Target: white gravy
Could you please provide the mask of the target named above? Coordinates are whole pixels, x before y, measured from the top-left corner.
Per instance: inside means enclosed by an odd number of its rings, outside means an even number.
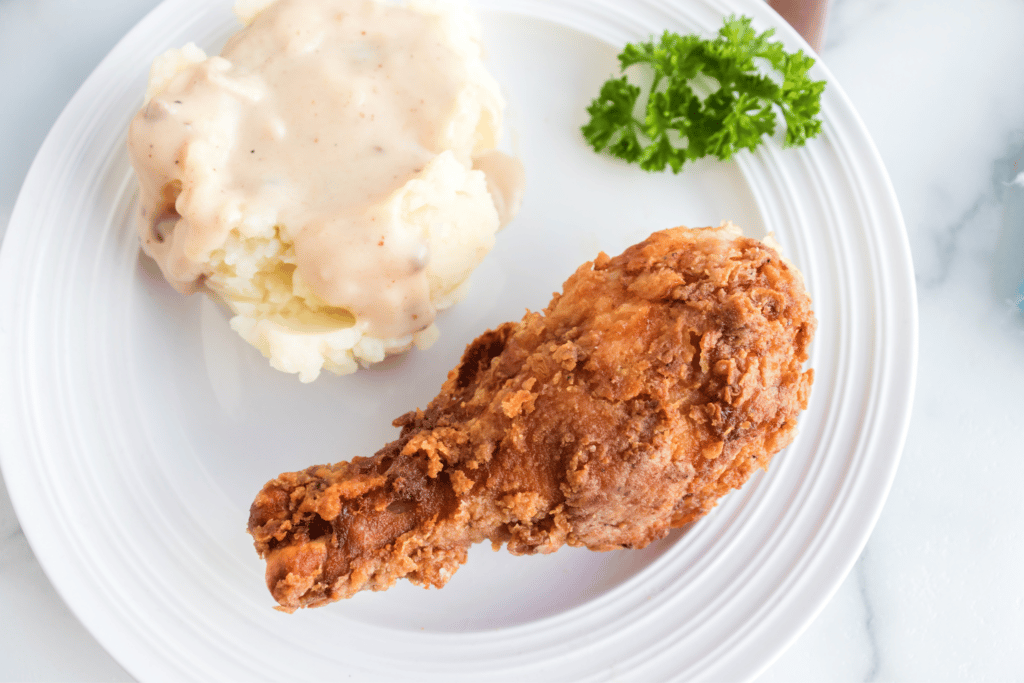
[[[187,70],[150,101],[132,123],[128,145],[141,182],[143,248],[159,262],[168,280],[185,292],[202,282],[206,257],[239,221],[239,216],[259,215],[279,226],[294,245],[298,270],[320,298],[367,321],[374,337],[398,337],[428,327],[434,317],[425,270],[430,255],[423,236],[408,234],[382,213],[381,202],[421,171],[426,163],[450,146],[445,129],[465,72],[461,57],[449,47],[436,17],[401,7],[363,0],[278,0],[229,41],[220,55]],[[485,171],[503,225],[515,213],[523,180],[518,161],[499,153],[480,154],[469,147],[452,150],[462,164]],[[170,229],[189,232],[168,240]]]

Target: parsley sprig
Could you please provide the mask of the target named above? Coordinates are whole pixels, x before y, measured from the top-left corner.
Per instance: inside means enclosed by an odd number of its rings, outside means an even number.
[[[597,153],[606,150],[612,155],[638,164],[647,171],[662,171],[668,166],[677,174],[686,161],[713,155],[725,161],[742,148],[755,149],[766,135],[774,134],[778,109],[786,123],[785,146],[797,146],[821,132],[820,99],[826,81],[812,81],[807,74],[815,60],[802,52],[786,53],[781,42],[770,42],[774,28],[759,34],[751,27],[751,18],[728,16],[715,39],[665,32],[659,40],[627,45],[619,56],[622,71],[639,63],[654,71],[643,120],[634,115],[643,88],[630,82],[626,75],[608,80],[588,108],[591,120],[581,128],[584,136]],[[774,78],[760,71],[759,62],[769,64],[776,74]]]

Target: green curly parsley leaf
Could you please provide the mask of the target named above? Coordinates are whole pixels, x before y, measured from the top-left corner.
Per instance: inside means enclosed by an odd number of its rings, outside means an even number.
[[[653,75],[642,120],[635,115],[642,88],[629,82],[627,76],[608,80],[587,110],[592,119],[581,128],[585,138],[596,152],[607,152],[650,171],[661,171],[668,167],[678,174],[685,162],[711,155],[725,161],[742,148],[754,150],[766,135],[774,134],[778,111],[786,123],[785,146],[801,145],[821,132],[820,99],[826,81],[812,81],[807,74],[815,61],[801,52],[787,54],[780,42],[770,42],[774,28],[757,35],[749,17],[727,17],[716,38],[708,40],[695,35],[683,36],[666,31],[659,40],[626,45],[619,57],[622,72],[633,65],[645,65]],[[770,65],[775,78],[761,72],[760,65]]]

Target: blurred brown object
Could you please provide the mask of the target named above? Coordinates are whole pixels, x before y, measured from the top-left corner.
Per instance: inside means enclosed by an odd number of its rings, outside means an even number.
[[[768,0],[768,4],[799,32],[816,52],[820,52],[824,39],[829,0]]]

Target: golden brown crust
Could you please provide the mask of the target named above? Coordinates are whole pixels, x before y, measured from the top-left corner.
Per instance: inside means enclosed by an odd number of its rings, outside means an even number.
[[[470,545],[488,539],[515,554],[551,552],[566,544],[599,550],[640,548],[708,512],[723,494],[741,485],[794,438],[797,414],[805,407],[814,373],[802,369],[816,324],[800,274],[767,245],[724,228],[676,229],[659,232],[614,259],[602,254],[576,271],[542,314],[529,313],[518,323],[507,323],[476,338],[428,408],[399,417],[400,437],[373,456],[283,475],[268,483],[253,504],[248,525],[259,554],[267,560],[267,584],[283,610],[317,606],[367,589],[383,590],[402,577],[423,585],[443,586],[463,561]]]

